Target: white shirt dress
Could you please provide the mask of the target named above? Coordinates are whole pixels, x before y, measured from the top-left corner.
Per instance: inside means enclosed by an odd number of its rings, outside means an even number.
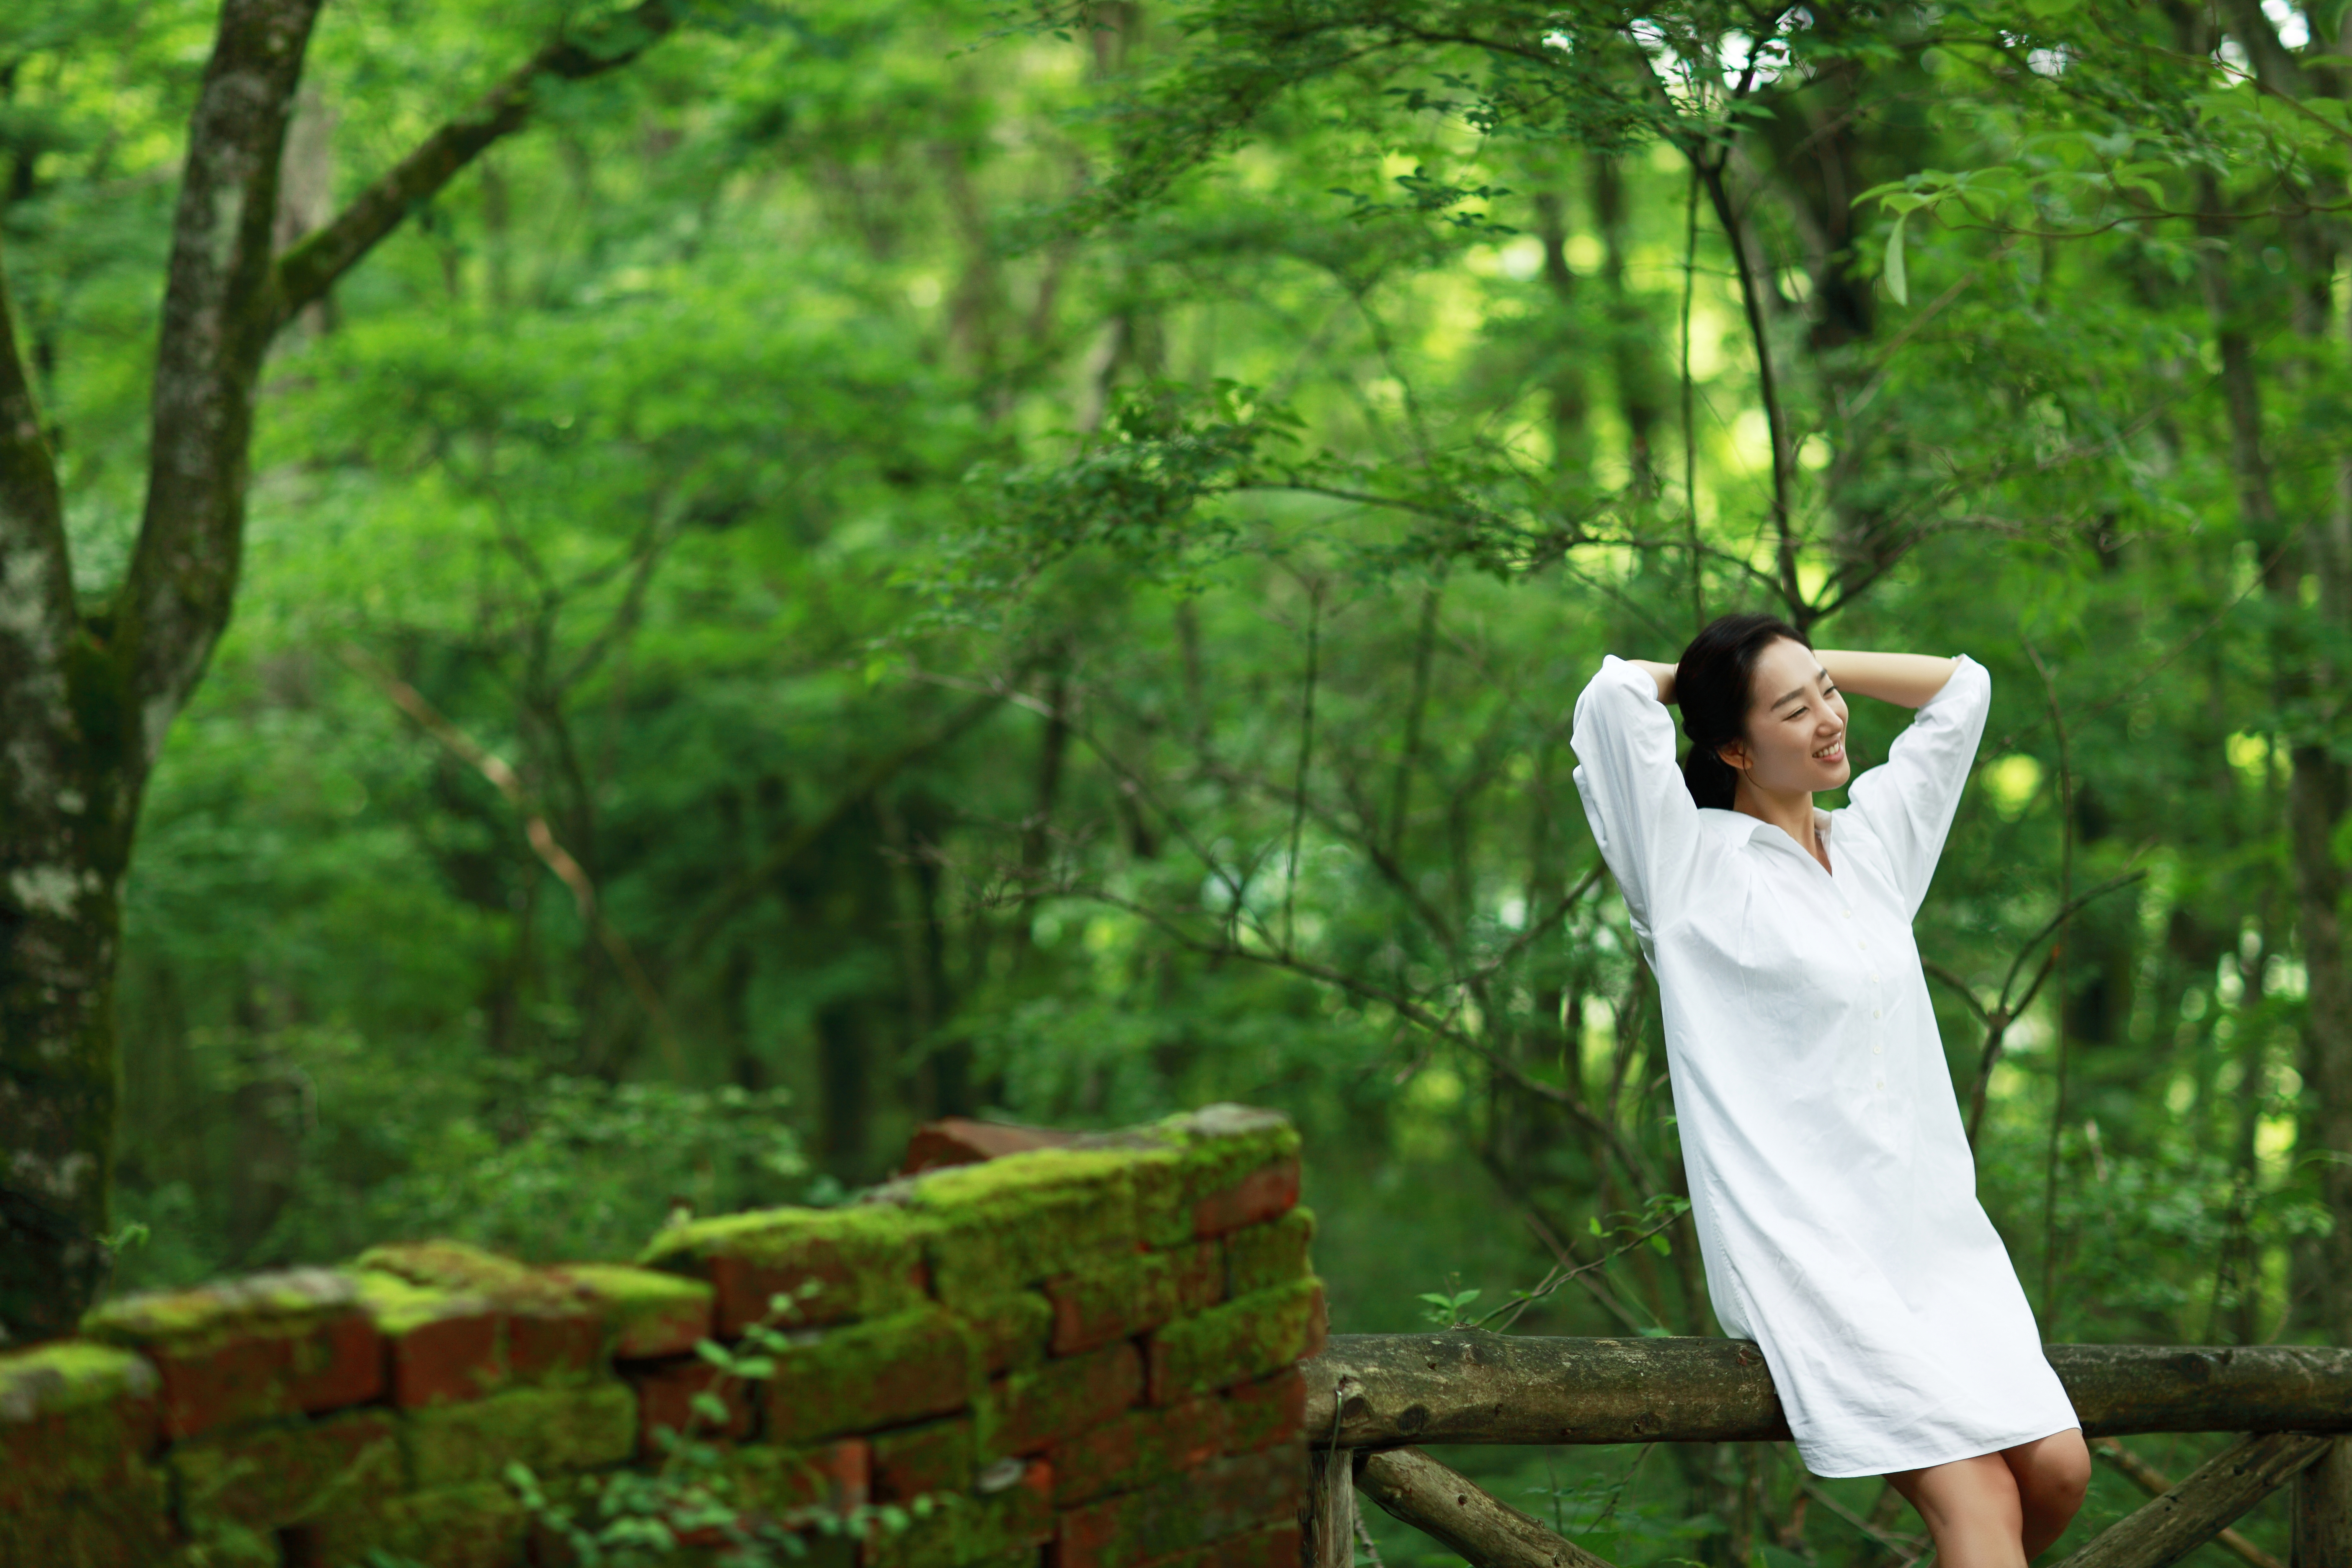
[[[1649,674],[1612,656],[1577,701],[1574,782],[1660,986],[1675,1112],[1710,1296],[1724,1329],[1760,1345],[1805,1465],[1825,1479],[1913,1469],[1995,1451],[2077,1426],[2003,1245],[1975,1195],[1975,1172],[1910,926],[1927,891],[1985,722],[1991,690],[1987,671],[1966,657],[1878,765],[1853,779],[1845,808],[1815,816],[1832,875],[1780,828],[1738,812],[1696,807],[1677,767],[1675,723]]]

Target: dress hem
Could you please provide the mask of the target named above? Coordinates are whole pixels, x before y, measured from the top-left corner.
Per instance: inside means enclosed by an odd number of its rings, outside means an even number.
[[[2059,1426],[2036,1427],[2021,1436],[1989,1441],[1972,1439],[1960,1450],[1921,1461],[1855,1468],[1821,1469],[1807,1461],[1807,1471],[1819,1479],[1853,1479],[1922,1469],[1999,1452],[2081,1427],[2078,1416]]]

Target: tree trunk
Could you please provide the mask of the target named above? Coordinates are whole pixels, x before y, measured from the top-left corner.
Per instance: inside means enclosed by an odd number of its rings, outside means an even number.
[[[58,478],[14,333],[5,275],[0,272],[0,1343],[68,1333],[103,1280],[119,1076],[113,1012],[122,889],[144,784],[173,719],[195,687],[228,620],[238,574],[257,379],[271,337],[488,145],[526,122],[535,80],[594,76],[631,60],[673,26],[668,0],[653,0],[548,46],[377,181],[335,220],[278,255],[279,176],[309,39],[323,0],[226,0],[193,112],[166,278],[152,387],[148,495],[126,579],[105,610],[86,616],[76,605]]]

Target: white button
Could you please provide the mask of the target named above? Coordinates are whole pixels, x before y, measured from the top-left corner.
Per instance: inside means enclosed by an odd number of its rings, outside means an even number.
[[[1878,972],[1873,971],[1870,974],[1870,978],[1872,982],[1875,983],[1879,981],[1880,977]]]
[[[1881,1017],[1882,1014],[1880,1009],[1874,1009],[1873,1016],[1874,1019],[1877,1019]]]
[[[1852,910],[1849,909],[1842,911],[1843,918],[1849,919],[1853,918]]]
[[[1866,941],[1857,940],[1857,946],[1858,950],[1866,950],[1867,945]]]
[[[1884,1048],[1882,1044],[1877,1043],[1874,1043],[1871,1048],[1874,1055],[1883,1055]]]
[[[1875,1081],[1874,1087],[1879,1089],[1884,1089],[1884,1082],[1883,1079]]]

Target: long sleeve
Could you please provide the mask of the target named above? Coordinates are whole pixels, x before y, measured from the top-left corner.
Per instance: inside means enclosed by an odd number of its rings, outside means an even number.
[[[1611,655],[1577,700],[1571,742],[1580,763],[1573,775],[1593,834],[1616,879],[1644,949],[1649,949],[1661,921],[1674,917],[1685,890],[1692,885],[1704,847],[1702,824],[1676,763],[1675,724],[1649,674]]]
[[[1882,847],[1907,912],[1915,916],[1924,900],[1969,773],[1990,709],[1990,679],[1984,668],[1963,654],[1944,687],[1917,710],[1915,720],[1893,743],[1886,761],[1853,780],[1849,806]]]

